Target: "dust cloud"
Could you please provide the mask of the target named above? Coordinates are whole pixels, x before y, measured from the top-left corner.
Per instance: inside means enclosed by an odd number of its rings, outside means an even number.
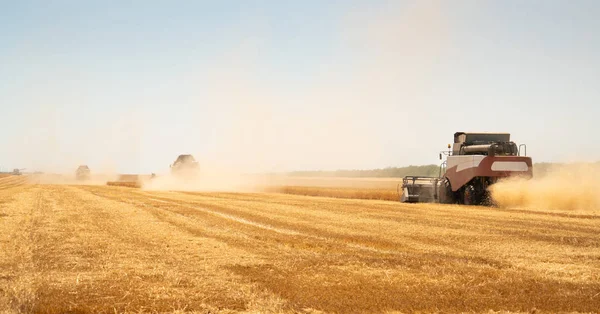
[[[61,174],[40,176],[40,182],[78,184],[72,175],[79,164],[88,164],[95,177],[91,183],[119,180],[118,172],[158,175],[145,183],[143,188],[157,190],[248,190],[270,184],[268,177],[248,173],[281,172],[297,170],[355,169],[385,167],[397,162],[398,154],[394,155],[385,136],[396,132],[399,114],[411,116],[411,110],[426,101],[435,62],[447,50],[449,25],[440,1],[416,2],[406,5],[390,4],[347,12],[334,31],[336,43],[332,49],[341,53],[311,70],[304,79],[285,81],[273,80],[266,68],[274,68],[266,51],[279,49],[270,45],[268,33],[251,29],[242,31],[229,51],[224,51],[208,65],[192,64],[183,71],[148,79],[143,86],[128,82],[127,97],[111,98],[104,88],[109,87],[117,91],[118,82],[103,81],[93,75],[66,69],[52,71],[33,85],[31,116],[24,124],[24,141],[14,144],[13,164],[24,164],[28,169]],[[202,168],[202,177],[183,181],[170,175],[168,165],[181,153],[192,153]],[[284,60],[292,64],[300,60]],[[108,109],[98,113],[98,107]]]
[[[154,191],[201,191],[212,192],[216,191],[239,192],[262,192],[267,185],[269,181],[266,176],[262,175],[243,174],[226,169],[223,169],[215,165],[201,164],[198,172],[192,172],[181,174],[164,173],[146,179],[142,182],[142,189]]]
[[[600,195],[598,187],[598,178],[600,178],[600,164],[579,163],[555,166],[550,169],[546,173],[529,180],[515,178],[502,181],[497,183],[491,187],[492,198],[501,207],[513,207],[547,210],[572,210],[595,211],[600,212]]]
[[[295,170],[350,169],[375,168],[392,165],[398,162],[389,141],[385,139],[397,131],[398,116],[410,115],[412,110],[424,102],[430,92],[428,88],[435,61],[444,53],[448,44],[448,23],[439,2],[418,2],[404,6],[393,4],[349,13],[337,26],[337,48],[348,53],[342,61],[324,64],[322,68],[309,74],[312,79],[296,83],[268,81],[261,69],[263,61],[260,57],[264,42],[247,41],[230,55],[224,56],[218,67],[208,72],[207,101],[220,109],[206,125],[213,125],[214,143],[200,156],[231,169],[254,172],[278,172]],[[198,138],[206,138],[205,130],[195,130]]]
[[[92,174],[89,179],[83,180],[78,180],[74,174],[72,175],[56,173],[41,173],[39,174],[35,174],[28,176],[28,182],[35,184],[41,184],[64,185],[106,185],[106,183],[110,181],[115,181],[119,179],[119,175],[115,173]]]

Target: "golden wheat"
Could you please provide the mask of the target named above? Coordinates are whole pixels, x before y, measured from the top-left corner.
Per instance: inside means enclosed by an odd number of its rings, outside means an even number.
[[[134,188],[140,188],[142,187],[142,183],[141,182],[137,182],[119,181],[108,181],[107,184],[109,186],[118,186]]]
[[[79,313],[119,312],[269,312],[278,313],[319,312],[336,313],[369,312],[528,312],[535,308],[541,312],[592,312],[600,308],[600,237],[600,215],[572,213],[567,215],[545,210],[517,211],[509,209],[447,205],[412,204],[375,200],[340,199],[268,193],[227,193],[148,191],[111,186],[35,185],[10,186],[0,190],[0,312]]]
[[[314,196],[338,198],[357,199],[384,200],[396,201],[399,200],[399,195],[396,190],[386,189],[372,189],[350,188],[313,187],[301,186],[282,186],[280,187],[271,187],[266,189],[267,192],[273,192],[297,195]]]

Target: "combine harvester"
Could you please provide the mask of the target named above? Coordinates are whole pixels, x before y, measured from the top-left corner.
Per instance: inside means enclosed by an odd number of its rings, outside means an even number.
[[[87,181],[91,179],[91,172],[90,168],[86,165],[81,165],[76,169],[75,176],[77,181]]]
[[[135,188],[141,188],[143,185],[144,177],[139,175],[131,174],[122,174],[118,177],[117,181],[109,181],[108,180],[107,185],[112,186],[119,186]]]
[[[517,176],[532,178],[532,159],[526,156],[526,144],[518,145],[510,140],[510,133],[476,133],[456,132],[454,136],[454,145],[448,145],[449,150],[440,153],[440,160],[447,156],[446,160],[440,165],[440,175],[436,177],[410,176],[403,178],[401,201],[411,203],[423,202],[436,203],[455,203],[469,205],[491,204],[488,187],[502,178]]]
[[[171,170],[171,174],[175,177],[179,179],[196,179],[199,175],[199,164],[192,155],[188,154],[182,154],[184,155],[179,155],[175,162],[170,166]]]
[[[171,174],[176,180],[185,182],[189,181],[193,181],[197,179],[199,175],[199,165],[192,155],[187,154],[183,154],[178,156],[174,163],[170,166],[171,170]],[[110,186],[119,186],[135,188],[140,188],[144,186],[144,184],[156,179],[158,177],[153,173],[150,175],[121,174],[116,181],[109,181],[105,183]]]
[[[17,175],[22,175],[23,173],[22,171],[26,169],[24,168],[17,168],[13,169],[12,175],[16,176]]]

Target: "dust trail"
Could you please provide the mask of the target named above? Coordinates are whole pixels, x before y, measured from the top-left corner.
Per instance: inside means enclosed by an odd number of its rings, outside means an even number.
[[[259,175],[246,174],[234,171],[228,170],[211,163],[201,163],[200,169],[197,173],[175,174],[167,173],[159,174],[155,177],[144,181],[142,186],[144,190],[151,190],[192,191],[251,192],[258,192],[264,190],[263,186],[267,184],[267,177]]]
[[[77,180],[75,174],[55,173],[43,173],[41,174],[35,174],[30,176],[28,182],[34,184],[42,184],[65,185],[105,185],[109,181],[113,181],[117,180],[118,176],[116,173],[93,173],[89,179],[85,180]]]
[[[214,176],[206,175],[195,178],[183,178],[169,174],[165,174],[143,182],[143,190],[164,191],[197,191],[246,192],[260,191],[255,188],[255,185],[252,179],[246,176],[240,175],[228,175]]]
[[[600,164],[573,164],[557,166],[549,169],[547,173],[529,180],[519,179],[507,179],[492,186],[491,190],[493,199],[500,207],[523,207],[537,209],[574,210],[600,211],[600,193],[598,193],[598,178],[600,178]]]

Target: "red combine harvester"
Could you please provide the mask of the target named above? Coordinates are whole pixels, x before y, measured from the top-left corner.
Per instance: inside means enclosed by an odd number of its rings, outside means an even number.
[[[526,156],[526,144],[518,145],[510,140],[510,133],[478,133],[456,132],[454,136],[454,145],[448,145],[449,151],[440,153],[440,161],[443,155],[448,156],[440,167],[440,177],[406,176],[403,180],[401,201],[412,203],[423,202],[446,203],[456,203],[470,205],[489,204],[489,196],[488,187],[500,179],[513,176],[532,177],[532,159]]]

